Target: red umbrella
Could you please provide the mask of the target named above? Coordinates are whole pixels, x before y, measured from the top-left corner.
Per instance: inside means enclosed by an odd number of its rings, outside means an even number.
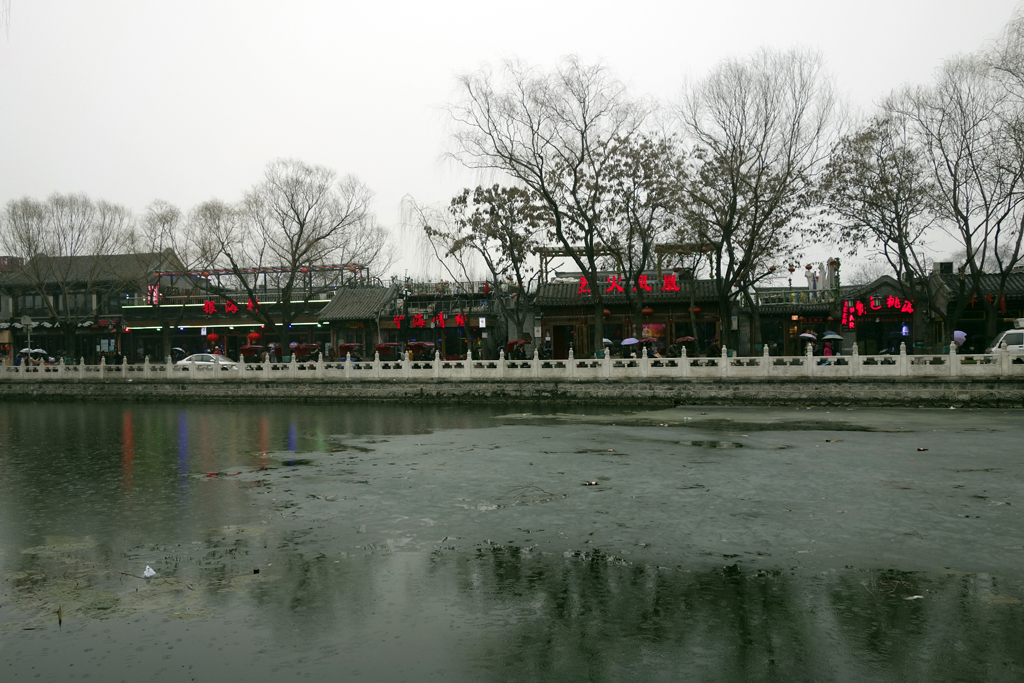
[[[639,343],[658,343],[660,340],[657,338],[651,337],[650,337],[639,340]]]
[[[676,343],[691,342],[697,341],[695,337],[689,336],[685,336],[676,339]]]
[[[412,349],[421,350],[435,347],[434,343],[430,342],[422,341],[412,341],[407,344],[407,347]]]

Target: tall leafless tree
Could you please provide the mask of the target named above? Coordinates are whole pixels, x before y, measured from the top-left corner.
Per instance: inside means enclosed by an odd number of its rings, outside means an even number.
[[[295,160],[278,160],[267,165],[263,180],[246,193],[239,205],[231,206],[215,201],[197,207],[195,219],[201,230],[213,235],[218,244],[220,257],[251,301],[256,302],[261,296],[259,280],[268,276],[259,269],[278,268],[275,278],[277,303],[271,308],[256,304],[252,312],[287,349],[289,342],[289,327],[311,301],[342,283],[345,270],[322,271],[314,267],[335,264],[358,265],[371,272],[383,272],[395,260],[387,231],[377,224],[370,210],[372,194],[368,188],[352,176],[339,179],[333,170]]]
[[[111,257],[124,254],[129,244],[133,220],[131,212],[125,207],[100,200],[96,203],[84,194],[55,194],[42,201],[27,197],[9,202],[4,211],[0,242],[5,252],[23,260],[13,284],[39,295],[50,316],[60,327],[66,352],[73,353],[76,331],[79,323],[96,316],[105,297],[127,286],[125,264],[115,262]]]
[[[914,340],[925,341],[927,312],[922,305],[926,301],[936,314],[945,315],[936,306],[932,280],[928,276],[927,244],[935,236],[937,217],[933,207],[934,186],[922,150],[913,140],[905,116],[881,114],[871,119],[856,131],[842,139],[829,161],[821,185],[821,199],[828,213],[823,225],[836,241],[855,252],[861,246],[882,257],[899,284],[903,298],[914,300]]]
[[[189,294],[202,285],[203,281],[188,275],[186,272],[213,268],[218,254],[218,245],[212,233],[203,230],[192,214],[186,216],[174,205],[162,200],[154,200],[138,219],[131,240],[131,249],[142,259],[149,259],[149,255],[156,253],[165,254],[165,269],[183,271],[181,275],[158,278],[157,300],[152,302],[155,315],[161,326],[162,357],[170,357],[173,344],[173,331],[182,321],[188,309],[183,306],[163,306],[159,301],[168,295],[179,294]],[[139,282],[139,289],[144,292],[146,283]]]
[[[704,244],[708,250],[725,340],[735,348],[737,335],[726,338],[734,303],[743,295],[754,313],[752,344],[760,339],[756,300],[750,296],[753,286],[768,276],[767,266],[794,253],[807,223],[815,178],[828,152],[839,114],[833,85],[820,54],[798,50],[780,52],[764,48],[746,59],[726,59],[706,77],[686,88],[678,112],[679,119],[693,146],[690,157],[693,169],[682,214],[684,226],[679,240]]]
[[[923,150],[934,189],[935,208],[947,231],[957,242],[965,255],[956,306],[949,316],[947,335],[951,336],[964,309],[981,291],[981,279],[988,271],[999,274],[997,289],[992,299],[981,297],[986,313],[989,337],[995,335],[997,322],[996,310],[1011,271],[1024,258],[1022,222],[1024,218],[1024,118],[1020,100],[998,79],[989,61],[982,54],[951,58],[943,66],[936,83],[930,87],[909,88],[891,98],[887,105],[889,109],[908,118],[917,142]]]
[[[649,108],[629,98],[625,87],[599,65],[587,65],[570,56],[551,72],[543,72],[516,61],[506,62],[498,75],[487,69],[459,78],[459,97],[450,107],[459,159],[470,168],[502,171],[536,195],[551,215],[551,240],[561,247],[588,280],[594,303],[594,348],[603,346],[603,288],[597,280],[602,249],[599,229],[605,218],[606,173],[612,160],[606,152],[616,139],[628,138],[642,125]]]

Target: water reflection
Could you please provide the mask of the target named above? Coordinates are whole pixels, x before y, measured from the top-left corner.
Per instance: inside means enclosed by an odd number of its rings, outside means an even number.
[[[539,681],[619,681],[1020,680],[1024,672],[1023,575],[960,574],[941,570],[913,573],[881,567],[838,567],[821,573],[781,566],[757,570],[682,551],[660,563],[633,563],[602,549],[558,554],[487,542],[439,540],[428,550],[403,550],[402,511],[385,500],[372,518],[382,530],[368,535],[355,515],[383,498],[384,481],[410,488],[411,465],[359,446],[350,435],[419,434],[436,428],[492,426],[496,409],[317,406],[123,406],[101,405],[0,406],[0,647],[17,642],[17,652],[0,663],[17,676],[74,665],[77,674],[110,680],[126,662],[157,680],[167,661],[141,662],[139,632],[169,634],[167,623],[188,620],[174,655],[210,678],[227,656],[247,681],[279,680],[280,672],[336,679],[358,672],[367,680]],[[273,485],[259,469],[306,451],[324,451],[342,441],[356,447],[334,455],[337,460],[379,457],[362,469],[394,467],[368,485],[360,479],[350,507],[302,508],[309,502],[330,505],[296,484],[311,468],[281,469]],[[229,626],[235,640],[261,644],[242,655],[204,655]],[[111,656],[83,662],[79,654],[97,646]],[[475,506],[455,508],[470,521],[488,513]],[[158,569],[158,579],[137,578],[146,563]],[[56,607],[63,608],[63,630],[53,631]],[[284,499],[283,488],[299,488],[299,499]],[[487,482],[494,472],[461,473]],[[332,484],[347,478],[339,466]]]

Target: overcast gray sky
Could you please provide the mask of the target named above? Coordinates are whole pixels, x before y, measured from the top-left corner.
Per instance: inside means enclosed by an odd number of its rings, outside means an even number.
[[[813,47],[823,52],[842,92],[863,112],[901,83],[927,83],[945,56],[978,49],[996,36],[1016,8],[1017,0],[865,0],[843,3],[795,0],[748,0],[652,2],[573,2],[518,0],[511,2],[338,2],[303,0],[274,1],[12,0],[7,35],[0,31],[0,204],[19,196],[81,191],[141,210],[153,199],[162,198],[185,208],[211,197],[234,200],[258,179],[268,160],[293,156],[356,175],[376,192],[375,211],[383,224],[397,228],[402,198],[409,194],[421,202],[444,202],[471,179],[442,158],[448,148],[443,107],[453,93],[454,76],[513,55],[548,68],[569,53],[604,62],[637,93],[672,100],[686,78],[698,78],[723,57],[746,54],[760,45]]]

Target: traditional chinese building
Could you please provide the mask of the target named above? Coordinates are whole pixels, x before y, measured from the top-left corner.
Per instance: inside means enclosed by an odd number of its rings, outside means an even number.
[[[961,296],[965,299],[966,303],[956,323],[956,328],[968,334],[965,349],[976,352],[983,352],[992,340],[988,331],[987,308],[984,299],[990,304],[996,317],[995,328],[997,332],[1013,327],[1014,319],[1024,317],[1024,269],[1008,274],[1004,291],[999,293],[999,276],[995,274],[982,275],[980,283],[980,292],[972,294],[966,291],[965,283],[953,269],[951,264],[936,264],[947,268],[938,268],[932,277],[939,283],[935,287],[938,308],[944,312],[947,319],[954,310]],[[954,330],[946,328],[944,321],[940,320],[942,338],[948,341]]]
[[[431,342],[443,357],[449,359],[464,358],[469,350],[487,357],[495,357],[497,353],[497,341],[503,341],[505,332],[491,301],[493,290],[490,283],[481,281],[451,282],[408,282],[400,286],[401,294],[390,324],[385,320],[380,324],[389,341],[405,344],[411,341]]]
[[[153,273],[164,268],[180,267],[180,262],[171,250],[153,253],[68,257],[38,256],[23,264],[6,261],[8,269],[0,280],[0,351],[17,351],[27,346],[31,335],[31,347],[44,349],[50,357],[81,358],[96,362],[101,355],[110,358],[119,353],[127,353],[129,322],[128,311],[132,303],[145,297],[148,288],[154,282]]]
[[[558,274],[556,281],[539,285],[536,301],[544,347],[549,349],[553,358],[567,358],[570,347],[578,358],[593,355],[593,330],[595,310],[594,288],[599,288],[604,302],[603,321],[604,336],[614,350],[616,343],[630,337],[657,339],[656,346],[665,350],[680,337],[693,336],[697,339],[696,346],[703,351],[711,339],[719,335],[721,323],[713,281],[685,279],[679,273],[651,273],[639,276],[634,283],[625,282],[619,274],[609,272],[600,274],[599,281],[592,284],[579,274]],[[643,306],[639,326],[627,300],[626,287],[633,291],[643,291]]]
[[[899,353],[900,343],[906,343],[910,353],[914,351],[914,325],[921,325],[918,352],[935,345],[939,336],[933,323],[918,310],[923,303],[904,299],[900,283],[887,275],[865,285],[851,285],[819,290],[795,288],[765,288],[758,291],[761,344],[772,344],[778,355],[799,355],[804,353],[807,341],[800,334],[813,333],[819,338],[829,331],[842,335],[842,341],[832,345],[848,354],[856,341],[860,354]],[[762,345],[750,345],[750,336],[741,337],[741,351],[756,354],[762,353]],[[741,309],[748,323],[752,317],[750,309]]]
[[[361,286],[338,289],[333,298],[318,314],[318,320],[329,328],[329,344],[336,353],[340,344],[362,344],[362,356],[372,356],[375,346],[380,343],[395,341],[393,318],[396,314],[399,290],[397,286]]]

